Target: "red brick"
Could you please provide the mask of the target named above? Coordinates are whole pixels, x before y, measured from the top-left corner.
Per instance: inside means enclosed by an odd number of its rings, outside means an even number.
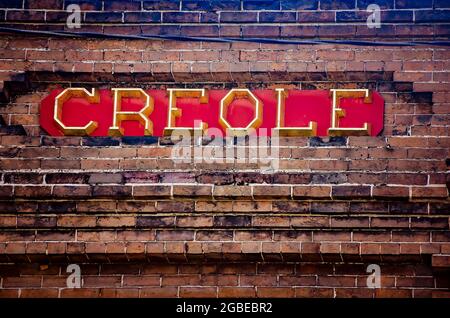
[[[292,216],[290,219],[290,226],[296,228],[294,227],[316,228],[328,228],[330,225],[330,220],[328,217],[324,216]]]
[[[374,185],[372,194],[374,198],[400,198],[409,197],[409,187],[389,186],[375,186]]]
[[[215,186],[213,192],[213,196],[216,197],[221,197],[240,198],[247,198],[251,197],[251,187],[247,186]]]
[[[375,297],[380,298],[408,298],[412,297],[412,290],[410,289],[394,289],[383,288],[379,289],[375,289]]]
[[[5,288],[18,287],[22,288],[31,287],[40,287],[41,285],[41,277],[39,276],[32,276],[28,277],[24,276],[26,277],[4,277],[3,280],[3,287]]]
[[[302,298],[332,298],[334,294],[333,293],[333,288],[327,288],[307,287],[296,287],[295,290],[295,297]]]
[[[225,298],[247,298],[254,297],[256,296],[256,292],[255,288],[247,287],[219,287],[218,292],[218,297]]]
[[[212,195],[212,186],[189,185],[188,185],[173,185],[173,196],[198,197],[211,197]]]
[[[319,232],[315,232],[314,235],[314,241],[318,242],[325,241],[350,241],[351,239],[351,234],[350,232],[338,231],[321,231]]]
[[[412,198],[448,198],[448,191],[447,187],[437,186],[429,186],[425,187],[412,187],[411,192]]]
[[[331,194],[333,198],[349,198],[347,197],[356,198],[361,198],[370,197],[371,193],[371,191],[370,187],[366,186],[333,186],[332,189],[332,194]]]
[[[179,216],[181,217],[177,217],[177,219],[176,223],[178,227],[211,227],[213,224],[213,218],[211,217],[204,217],[200,216],[192,217],[187,217]]]
[[[138,186],[133,186],[133,196],[136,197],[170,197],[171,193],[171,189],[170,186],[154,185],[140,185]]]
[[[291,187],[287,186],[252,186],[253,196],[253,197],[258,198],[283,197],[290,197],[291,195]]]
[[[356,282],[354,277],[338,276],[319,276],[318,279],[318,286],[337,287],[354,287]]]
[[[266,298],[283,298],[292,297],[295,295],[295,291],[293,288],[281,287],[275,287],[277,288],[271,287],[261,287],[257,289],[257,297]]]
[[[327,199],[331,198],[331,187],[329,186],[294,186],[293,189],[293,197],[301,199],[302,198],[320,198]]]
[[[180,287],[180,291],[179,293],[180,297],[189,298],[210,298],[217,297],[217,287]]]

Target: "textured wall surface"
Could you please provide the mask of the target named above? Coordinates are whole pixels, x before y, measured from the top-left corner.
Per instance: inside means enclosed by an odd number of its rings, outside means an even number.
[[[405,39],[430,37],[441,38],[448,38],[450,31],[448,23],[450,19],[450,2],[446,0],[285,0],[278,1],[268,0],[230,0],[224,1],[216,0],[184,1],[176,0],[154,1],[118,0],[1,0],[0,5],[0,21],[7,25],[36,30],[67,30],[66,20],[69,15],[65,10],[70,4],[79,4],[83,11],[82,17],[83,27],[78,31],[87,32],[156,35],[164,35],[242,37],[272,37],[295,38],[370,38],[375,36],[380,39],[396,37]],[[365,10],[371,4],[377,4],[381,9],[382,28],[367,29],[366,21],[370,13]]]
[[[286,45],[247,43],[184,42],[156,40],[79,39],[38,36],[24,36],[2,33],[0,39],[0,297],[73,297],[77,296],[134,297],[257,297],[449,297],[450,279],[449,181],[450,49],[437,46],[397,47],[334,45]],[[92,88],[132,87],[153,88],[182,87],[226,88],[235,87],[262,88],[282,87],[300,89],[367,88],[380,92],[385,100],[384,130],[379,137],[283,138],[279,142],[280,171],[263,174],[256,163],[236,161],[218,164],[199,162],[179,164],[171,159],[173,144],[168,138],[144,137],[49,137],[39,127],[39,103],[53,88],[70,86]],[[229,36],[251,35],[245,29],[277,37],[288,28],[303,28],[295,23],[304,13],[316,30],[336,30],[335,21],[355,16],[355,4],[367,6],[366,1],[271,1],[55,1],[0,1],[0,19],[6,10],[6,21],[0,26],[47,29],[65,16],[59,10],[69,2],[82,2],[88,29],[135,34],[145,30],[148,21],[161,31],[173,26],[178,32],[195,21],[197,30],[231,30]],[[415,35],[432,39],[448,35],[448,1],[373,1],[386,9],[388,30],[409,30]],[[66,288],[67,264],[81,265],[84,288]],[[381,288],[371,289],[366,286],[368,263],[381,265]],[[353,36],[359,26],[345,24]],[[248,148],[247,144],[237,144],[235,148]]]

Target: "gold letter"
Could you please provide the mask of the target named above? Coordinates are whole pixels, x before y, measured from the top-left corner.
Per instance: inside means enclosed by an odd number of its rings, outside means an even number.
[[[276,128],[275,128],[278,132],[280,136],[316,136],[317,127],[317,123],[309,120],[309,125],[306,127],[285,127],[284,119],[285,117],[285,100],[289,93],[282,88],[276,88],[277,96],[277,117]]]
[[[219,122],[226,132],[230,131],[233,136],[244,136],[249,135],[249,131],[251,128],[256,129],[261,125],[263,113],[262,109],[263,105],[261,101],[253,94],[247,89],[231,89],[229,93],[221,100],[220,107],[220,113]],[[253,120],[244,128],[238,128],[232,127],[226,119],[228,106],[232,103],[235,98],[244,98],[249,99],[255,107],[255,116]]]
[[[331,89],[332,97],[333,100],[332,103],[331,128],[328,129],[328,134],[331,136],[363,136],[370,135],[370,124],[365,122],[362,128],[339,127],[339,118],[344,117],[345,115],[345,110],[339,107],[340,105],[340,97],[351,98],[364,98],[364,103],[371,103],[372,99],[368,89]]]
[[[199,130],[203,131],[207,129],[207,124],[200,121],[200,127],[175,127],[175,121],[177,117],[181,117],[182,113],[182,109],[176,108],[176,101],[177,97],[186,98],[199,98],[200,103],[204,104],[208,103],[208,97],[206,89],[174,89],[168,88],[169,96],[169,105],[167,126],[164,130],[164,135],[168,136],[172,135],[172,132],[183,131],[188,131],[192,136],[195,130]]]
[[[113,126],[109,128],[108,134],[111,136],[123,136],[124,132],[122,127],[120,127],[122,120],[136,120],[144,125],[144,135],[153,135],[153,123],[149,120],[148,116],[152,113],[154,105],[153,98],[141,89],[131,88],[113,88],[114,94],[114,103]],[[139,112],[133,111],[122,111],[122,97],[131,97],[136,98],[145,97],[145,106]]]
[[[99,96],[94,88],[92,89],[91,93],[84,88],[67,88],[59,94],[57,96],[55,99],[54,110],[54,119],[58,127],[63,133],[65,135],[73,135],[80,136],[89,135],[98,127],[98,123],[93,121],[89,121],[86,125],[81,127],[73,126],[66,126],[62,121],[62,108],[64,103],[73,97],[85,98],[89,103],[99,103]]]

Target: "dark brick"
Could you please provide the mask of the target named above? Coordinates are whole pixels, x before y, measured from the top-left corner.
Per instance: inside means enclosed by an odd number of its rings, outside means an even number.
[[[23,228],[31,228],[29,227],[43,228],[56,227],[57,223],[56,217],[52,217],[32,216],[22,216],[17,218],[17,226]]]
[[[203,23],[217,23],[219,20],[219,16],[217,13],[213,12],[202,12],[200,15],[200,22]]]
[[[109,23],[121,23],[122,21],[122,13],[118,12],[87,12],[84,21],[86,22],[90,22]]]
[[[123,175],[119,173],[95,173],[90,175],[89,179],[89,183],[92,184],[113,183],[118,184],[122,183],[123,179]]]
[[[450,1],[446,0],[434,0],[434,7],[437,8],[450,8]]]
[[[410,103],[427,103],[431,104],[432,102],[432,93],[430,92],[413,92],[409,93],[398,93],[397,96],[397,102]]]
[[[75,212],[76,210],[76,203],[72,202],[39,202],[38,207],[38,211],[40,212],[47,213],[45,212],[52,213],[66,213]]]
[[[101,146],[119,146],[120,142],[120,138],[110,137],[83,137],[82,140],[82,145],[85,146],[92,146],[96,147]]]
[[[274,201],[273,204],[273,209],[275,212],[290,213],[302,213],[309,212],[310,210],[310,206],[308,202],[294,201]]]
[[[209,1],[211,4],[211,10],[216,11],[225,11],[236,10],[240,10],[241,6],[241,1],[239,0],[225,0],[227,1],[219,0],[213,0]]]
[[[271,183],[272,177],[272,175],[268,174],[264,174],[256,172],[239,172],[241,173],[237,173],[234,175],[235,183],[238,185],[253,183],[261,184],[266,183]]]
[[[446,22],[450,21],[450,10],[419,10],[415,11],[415,22]]]
[[[41,144],[44,146],[79,146],[81,141],[81,137],[59,137],[43,136],[41,140]],[[93,139],[98,139],[98,136]]]
[[[64,11],[50,11],[46,13],[46,21],[49,22],[65,22],[67,19],[69,15],[70,14]]]
[[[307,173],[277,173],[273,175],[273,183],[288,184],[307,184],[311,182],[311,174]],[[268,182],[266,183],[270,183],[272,182]]]
[[[371,191],[371,190],[370,186],[333,186],[332,191],[332,197],[335,198],[363,198],[370,197]]]
[[[257,22],[257,13],[255,12],[222,12],[220,16],[220,22],[225,23],[238,23],[253,22]]]
[[[444,203],[438,202],[440,203],[430,203],[430,214],[443,214],[447,215],[450,214],[450,204],[448,203]]]
[[[326,201],[328,202],[312,202],[311,205],[311,212],[314,213],[348,213],[349,211],[349,204],[350,203],[346,202]]]
[[[26,132],[22,125],[17,125],[1,126],[2,124],[0,123],[0,135],[26,135]],[[5,15],[4,14],[4,11],[3,14],[0,13],[0,15]],[[1,116],[0,117],[3,119]]]
[[[124,19],[125,22],[137,23],[156,22],[160,22],[161,20],[161,14],[158,12],[125,12]]]
[[[251,225],[251,216],[215,216],[214,219],[214,226],[217,227],[247,227]]]
[[[5,198],[12,198],[13,194],[13,187],[11,186],[0,186],[0,197]]]
[[[413,22],[413,11],[388,10],[390,11],[381,11],[381,21],[386,22]],[[366,21],[370,13],[363,11],[341,11],[336,13],[336,21],[339,22],[358,22],[358,21],[362,22]]]
[[[89,174],[77,173],[50,173],[45,175],[45,180],[47,184],[83,184],[88,183],[89,178]]]
[[[335,20],[335,16],[334,12],[328,11],[324,11],[320,12],[298,12],[297,15],[298,15],[297,20],[300,23],[324,22],[334,22]]]
[[[92,191],[91,187],[87,186],[82,186],[64,185],[60,185],[62,186],[57,186],[53,187],[52,196],[58,198],[64,198],[71,197],[72,199],[79,198],[84,198],[89,197],[92,195]]]
[[[394,0],[357,0],[357,8],[361,9],[362,10],[366,10],[367,7],[371,4],[377,4],[382,9],[390,9],[394,8]]]
[[[311,231],[295,230],[277,230],[279,231],[274,231],[274,241],[311,241]]]
[[[232,241],[233,239],[233,231],[223,230],[211,230],[213,231],[207,230],[198,230],[196,233],[195,239],[198,241]]]
[[[355,1],[353,0],[320,0],[320,9],[325,10],[337,10],[350,9],[354,9],[355,7]]]
[[[264,0],[243,0],[243,9],[246,10],[279,10],[280,8],[280,1]]]
[[[71,230],[46,230],[44,231],[36,231],[36,241],[74,241],[75,239],[75,231]]]
[[[141,10],[141,3],[138,1],[122,1],[118,0],[114,1],[108,0],[109,1],[104,1],[104,10],[107,11],[117,11],[119,12],[137,10]]]
[[[395,0],[395,5],[396,9],[400,9],[419,8],[432,8],[433,0]]]
[[[396,214],[427,214],[428,207],[426,203],[404,202],[393,202],[389,204],[389,209],[391,213]]]
[[[371,14],[365,11],[339,11],[337,12],[336,13],[336,21],[339,22],[347,22],[362,21],[366,21],[368,16]]]
[[[319,1],[317,0],[282,0],[280,1],[281,5],[281,10],[314,10],[318,9],[318,5]]]
[[[212,9],[212,2],[208,0],[183,0],[181,10],[185,10],[202,11],[211,11]]]
[[[34,9],[63,9],[63,0],[38,0],[40,1],[32,0],[25,0],[25,8]]]
[[[354,201],[350,202],[350,212],[353,213],[377,212],[386,213],[389,211],[389,204],[386,202],[357,202]]]
[[[316,137],[313,137],[309,138],[309,145],[312,147],[320,147],[339,146],[346,146],[347,142],[347,137],[332,137],[326,138]]]
[[[295,12],[261,12],[259,15],[260,22],[295,22],[296,20],[296,16]]]
[[[210,172],[212,173],[207,173],[201,174],[196,177],[196,181],[199,183],[213,184],[218,185],[224,185],[231,184],[234,182],[234,178],[233,174],[225,172]]]
[[[215,36],[219,36],[219,29],[217,25],[192,25],[187,26],[181,26],[181,30],[180,31],[182,35],[191,36],[203,36],[208,37]]]
[[[168,0],[162,1],[156,0],[154,1],[143,1],[143,9],[146,10],[179,10],[180,8],[180,0]]]
[[[163,22],[166,23],[198,23],[199,21],[199,13],[187,12],[164,12],[163,15]]]
[[[318,27],[318,32],[320,37],[333,37],[340,38],[353,37],[356,33],[356,26],[352,25],[336,25],[338,26],[330,25],[323,25]]]
[[[228,1],[212,0],[183,0],[182,3],[182,10],[205,11],[212,11],[235,10],[240,10],[240,0],[226,0]]]
[[[138,216],[136,220],[136,226],[139,227],[170,227],[174,226],[175,222],[175,218],[170,216],[162,216],[164,217],[156,216]]]
[[[21,149],[17,148],[0,148],[0,157],[5,158],[12,158],[16,157]]]
[[[22,8],[23,1],[17,0],[0,0],[0,8]]]
[[[38,22],[43,22],[44,20],[44,12],[42,11],[26,11],[12,10],[8,10],[6,17],[7,22],[8,21],[17,21]]]
[[[250,37],[278,37],[280,34],[280,27],[276,26],[269,26],[260,25],[256,26],[243,26],[242,29],[242,34],[245,38],[245,36]]]
[[[160,175],[160,182],[165,183],[194,183],[195,181],[195,174],[191,172],[165,172]]]
[[[190,212],[194,212],[195,208],[195,204],[194,202],[182,201],[158,201],[157,204],[157,210],[163,212],[169,212],[171,213],[175,212],[179,213]]]
[[[102,8],[102,1],[100,0],[65,0],[64,3],[66,9],[70,4],[75,4],[79,5],[82,11],[100,11]],[[49,13],[48,11],[47,14]]]
[[[35,173],[6,173],[4,176],[4,182],[7,183],[28,184],[39,184],[43,182],[43,174]]]
[[[111,185],[102,185],[100,186],[94,186],[93,189],[92,195],[95,197],[130,197],[132,193],[132,188],[131,186],[127,186],[119,185],[121,186]]]
[[[194,231],[186,230],[158,230],[156,234],[156,237],[158,241],[181,241],[185,240],[188,241],[192,241],[194,238]]]
[[[142,27],[141,25],[142,34],[145,35],[180,35],[180,26],[178,25],[143,25]],[[161,144],[161,140],[160,138],[160,142]]]
[[[158,142],[158,137],[150,136],[126,136],[128,137],[123,137],[121,138],[122,144],[131,145],[148,145],[157,144]]]
[[[328,184],[326,183],[335,184],[343,183],[347,182],[347,175],[342,173],[328,173],[324,174],[313,174],[311,177],[311,183],[314,184]]]

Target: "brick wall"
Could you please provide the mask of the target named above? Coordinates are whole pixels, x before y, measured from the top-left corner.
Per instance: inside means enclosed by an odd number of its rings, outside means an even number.
[[[437,46],[397,47],[326,45],[284,45],[249,43],[182,42],[155,40],[78,39],[35,36],[21,36],[3,33],[0,39],[0,112],[2,120],[0,128],[0,297],[138,296],[143,297],[231,296],[262,297],[449,297],[450,246],[448,182],[449,148],[449,49]],[[280,171],[263,175],[256,164],[247,162],[176,164],[171,158],[173,143],[166,138],[142,137],[105,138],[101,137],[49,137],[39,127],[39,102],[55,87],[109,88],[126,86],[148,88],[187,87],[225,88],[236,87],[262,88],[283,87],[300,89],[367,88],[379,91],[385,99],[384,132],[378,137],[285,138],[280,141]],[[168,28],[167,16],[180,17],[170,22],[178,31],[191,22],[188,17],[216,17],[221,20],[201,23],[195,27],[234,27],[223,20],[227,15],[239,15],[250,20],[248,25],[239,21],[239,32],[230,36],[246,35],[245,28],[261,30],[264,17],[297,17],[304,12],[319,17],[333,16],[332,27],[341,10],[330,3],[342,3],[344,11],[364,2],[353,1],[310,1],[315,7],[305,7],[305,1],[230,1],[226,8],[213,1],[164,1],[136,1],[128,2],[127,11],[148,10],[148,15],[163,18],[155,22],[161,30]],[[437,20],[410,27],[422,14],[445,16],[447,1],[383,1],[387,13],[414,12],[415,21],[387,23],[395,30],[402,26],[433,40],[449,27]],[[122,21],[128,13],[106,14],[98,11],[123,11],[124,1],[83,1],[88,27],[132,33],[145,28],[139,20],[133,21],[135,30]],[[16,27],[50,27],[43,19],[28,25],[33,16],[49,18],[69,1],[0,1],[1,7],[8,7],[6,26],[12,26],[8,16],[13,12],[24,17]],[[66,288],[67,264],[80,264],[84,282],[83,289]],[[381,289],[366,288],[367,264],[381,265]],[[331,27],[327,21],[312,21],[314,29]],[[269,28],[298,27],[277,22]],[[115,19],[106,24],[98,19]]]
[[[447,39],[450,33],[448,22],[450,18],[450,3],[446,0],[284,0],[277,1],[267,0],[192,0],[141,1],[137,0],[124,1],[120,0],[1,0],[0,5],[0,20],[2,24],[36,30],[65,30],[87,32],[156,35],[164,35],[242,37],[259,37],[310,38],[318,37],[327,38],[390,38],[394,37],[406,39],[430,37]],[[72,30],[65,27],[68,14],[65,9],[72,4],[78,4],[83,11],[82,18],[83,28]],[[365,25],[370,12],[365,12],[369,4],[380,5],[383,24],[381,28],[370,29]]]

